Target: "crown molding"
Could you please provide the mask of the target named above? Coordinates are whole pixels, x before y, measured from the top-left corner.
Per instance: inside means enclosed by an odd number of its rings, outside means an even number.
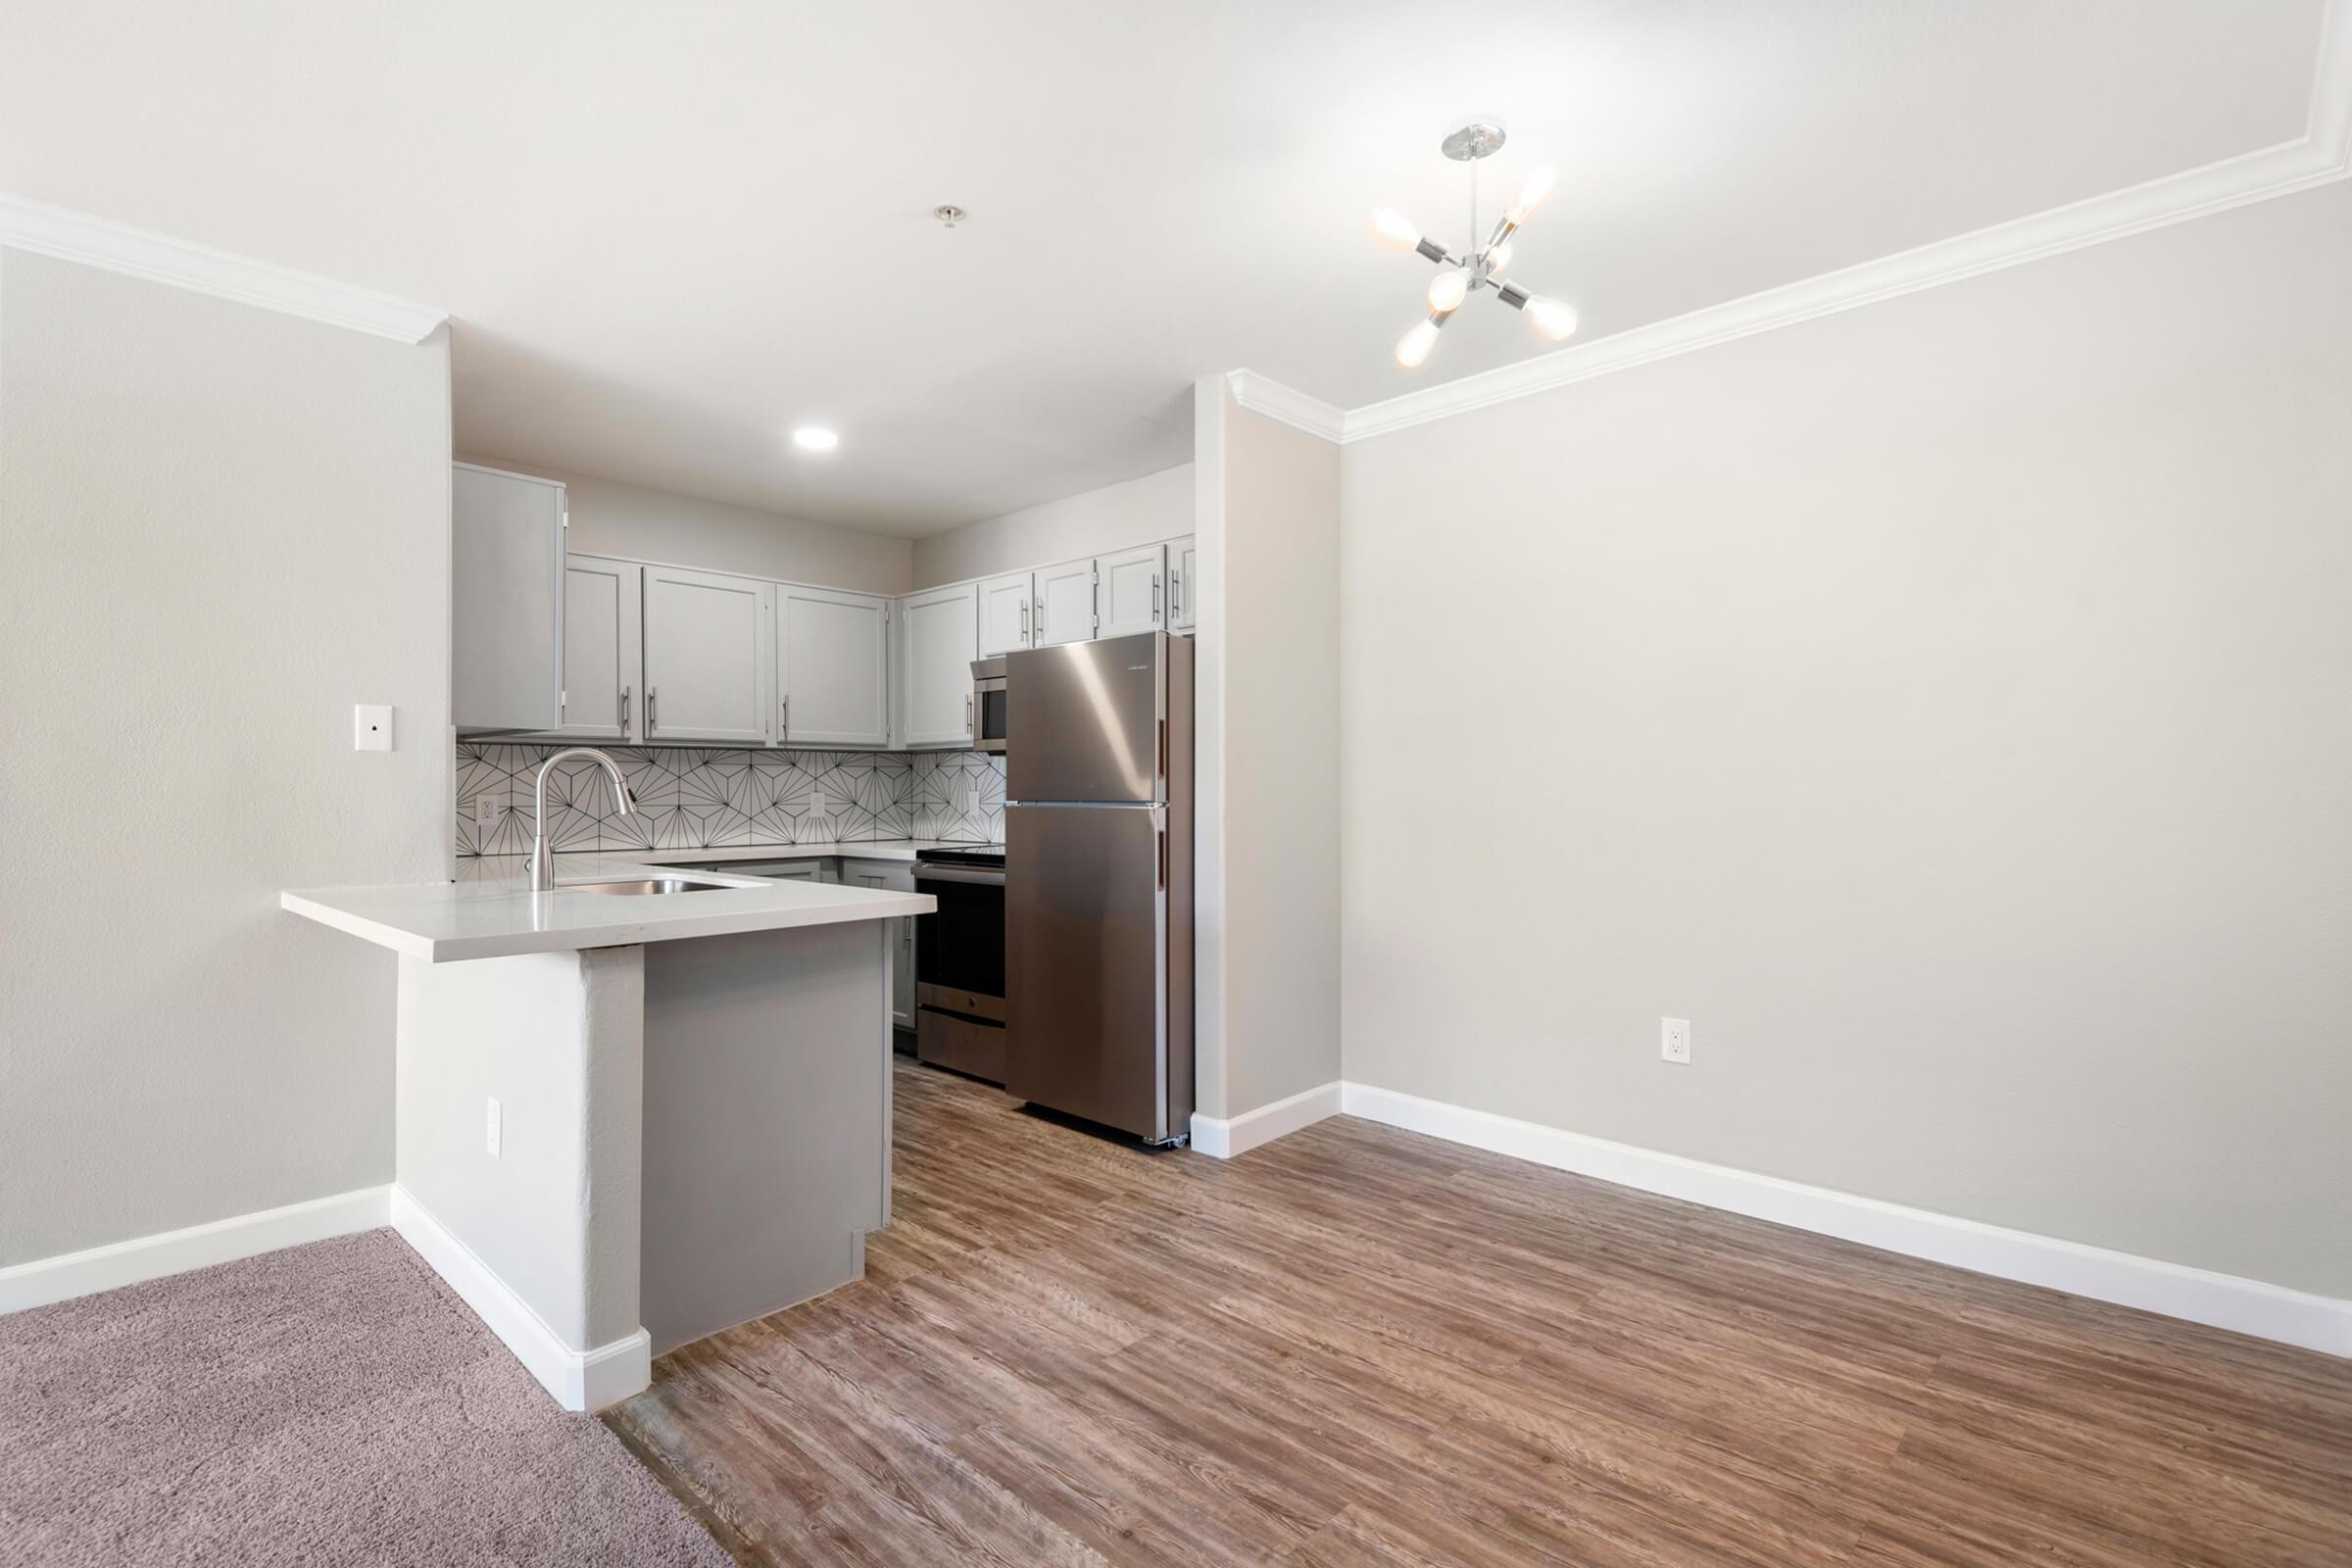
[[[46,255],[411,344],[421,341],[447,319],[443,312],[393,297],[82,214],[0,192],[0,245]]]
[[[1674,318],[1345,412],[1338,439],[1352,442],[1730,341],[2330,183],[2352,174],[2352,0],[2330,0],[2323,21],[2306,135],[2301,138]]]
[[[1347,416],[1339,409],[1255,372],[1244,369],[1229,372],[1227,380],[1236,404],[1333,443],[1344,440],[1344,421]]]

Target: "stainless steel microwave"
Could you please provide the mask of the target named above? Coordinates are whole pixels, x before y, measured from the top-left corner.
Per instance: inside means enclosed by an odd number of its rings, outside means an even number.
[[[980,752],[1003,754],[1006,749],[1006,660],[1003,657],[974,661],[971,665],[976,714],[974,746]]]

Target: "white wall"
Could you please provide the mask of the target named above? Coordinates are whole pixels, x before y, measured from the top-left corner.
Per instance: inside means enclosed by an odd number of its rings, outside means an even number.
[[[1196,448],[1202,484],[1196,515],[1200,556],[1198,605],[1197,1088],[1200,1114],[1225,1120],[1336,1080],[1341,1076],[1339,800],[1341,448],[1234,405],[1222,375],[1196,388]]]
[[[2339,1297],[2352,1290],[2352,187],[2341,183],[1348,445],[1344,467],[1345,1064],[1348,1079],[1808,1183]],[[1694,1021],[1693,1064],[1658,1060],[1660,1015]]]
[[[1035,566],[1049,565],[1193,533],[1194,529],[1194,466],[1189,464],[972,523],[913,542],[914,585],[924,587]]]
[[[282,886],[428,880],[449,875],[449,357],[444,333],[414,347],[23,252],[0,251],[0,810],[10,835],[0,869],[0,1266],[380,1183],[391,1175],[393,965],[388,956],[276,909]],[[363,702],[396,707],[396,752],[354,754],[351,707]]]
[[[619,947],[438,964],[406,956],[398,959],[396,1175],[402,1190],[529,1307],[565,1349],[585,1352],[634,1334],[639,1328],[645,970],[644,948]],[[485,1111],[493,1097],[502,1104],[501,1152],[486,1152]]]
[[[571,550],[894,596],[912,588],[913,544],[906,539],[810,522],[727,504],[668,493],[492,457],[466,455],[462,461],[558,480],[567,485]]]

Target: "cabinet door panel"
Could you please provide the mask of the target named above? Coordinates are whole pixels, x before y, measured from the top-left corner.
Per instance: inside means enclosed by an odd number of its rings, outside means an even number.
[[[1097,637],[1105,638],[1159,629],[1164,625],[1164,551],[1156,544],[1099,558],[1096,563],[1097,593],[1099,606]]]
[[[1041,647],[1091,640],[1095,635],[1096,598],[1095,564],[1091,558],[1037,571],[1034,584],[1035,631],[1033,646]]]
[[[772,585],[751,579],[665,567],[645,569],[644,623],[647,739],[658,741],[701,740],[760,744],[770,738],[774,667]]]
[[[563,723],[565,490],[558,483],[459,464],[453,469],[452,722],[461,730],[553,731]]]
[[[561,733],[567,738],[628,741],[636,738],[640,712],[642,653],[641,622],[642,568],[633,564],[584,556],[568,557],[565,577],[564,637],[564,720]]]
[[[980,623],[979,657],[990,658],[1032,646],[1031,610],[1032,577],[1027,571],[984,581],[978,588]]]
[[[777,591],[779,668],[779,738],[785,742],[885,746],[889,740],[887,601],[878,597],[783,584]]]
[[[977,656],[977,596],[973,585],[963,585],[910,596],[900,603],[901,650],[900,743],[909,746],[962,745],[973,736],[971,663]]]
[[[1197,555],[1195,538],[1188,536],[1168,543],[1168,615],[1170,630],[1189,631],[1196,627],[1195,610]]]

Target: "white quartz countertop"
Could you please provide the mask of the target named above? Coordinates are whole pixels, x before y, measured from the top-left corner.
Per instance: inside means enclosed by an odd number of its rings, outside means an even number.
[[[710,872],[691,873],[728,886],[677,894],[618,896],[566,891],[566,885],[675,875],[663,862],[707,863],[725,858],[777,860],[830,854],[875,858],[913,858],[915,840],[885,845],[793,848],[760,852],[651,851],[633,855],[564,854],[557,856],[555,891],[534,895],[516,857],[468,862],[474,869],[455,882],[284,891],[280,907],[354,936],[433,962],[616,946],[921,914],[936,907],[928,895]]]

